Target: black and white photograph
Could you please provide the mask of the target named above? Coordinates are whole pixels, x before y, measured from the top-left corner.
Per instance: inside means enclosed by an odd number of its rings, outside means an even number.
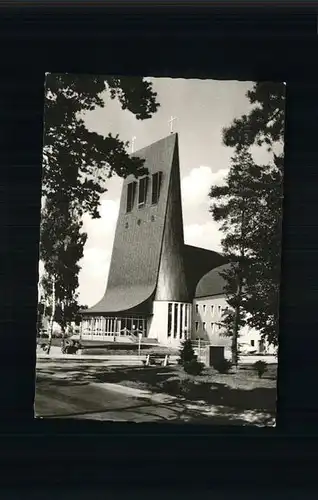
[[[35,418],[85,419],[114,422],[198,424],[275,427],[276,415],[283,191],[284,171],[285,83],[125,76],[61,74],[47,73],[45,80],[41,221],[40,230]]]

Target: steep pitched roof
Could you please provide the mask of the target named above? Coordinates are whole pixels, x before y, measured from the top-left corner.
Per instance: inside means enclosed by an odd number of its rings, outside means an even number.
[[[187,302],[192,301],[192,297],[189,292],[184,255],[184,243],[183,222],[181,192],[179,162],[176,148],[171,172],[165,221],[157,285],[156,289],[155,300],[168,301]]]
[[[226,262],[226,258],[217,252],[188,245],[184,245],[184,255],[187,275],[188,287],[192,297],[194,297],[196,288],[199,281],[208,273],[217,268]]]
[[[222,277],[220,273],[230,268],[230,264],[227,263],[216,268],[210,271],[202,277],[198,284],[196,288],[195,294],[195,298],[211,296],[224,294],[225,281],[223,277]]]
[[[84,314],[97,313],[112,313],[128,311],[139,309],[143,312],[149,312],[148,301],[154,293],[157,284],[157,280],[167,204],[169,185],[174,158],[179,158],[175,153],[178,147],[177,134],[172,134],[167,137],[136,152],[132,155],[145,159],[144,167],[148,169],[149,175],[159,171],[163,172],[159,200],[156,205],[151,205],[151,190],[149,185],[146,205],[139,209],[137,205],[138,192],[137,191],[134,207],[130,213],[126,213],[127,185],[131,182],[136,180],[133,175],[128,176],[124,182],[121,197],[120,207],[113,248],[107,287],[104,297],[94,306],[86,310]]]

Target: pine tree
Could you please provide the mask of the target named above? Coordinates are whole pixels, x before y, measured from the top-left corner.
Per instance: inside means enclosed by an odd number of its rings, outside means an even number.
[[[248,315],[248,324],[260,332],[264,340],[275,346],[278,346],[279,320],[279,300],[281,265],[282,206],[283,194],[283,165],[282,158],[275,157],[275,167],[269,166],[262,168],[258,190],[259,198],[262,202],[259,209],[255,215],[255,222],[254,231],[248,243],[253,258],[247,270],[247,281],[248,285],[245,305],[245,309]]]
[[[226,146],[235,147],[235,158],[241,158],[249,154],[252,161],[251,151],[254,146],[265,147],[272,156],[267,165],[255,165],[247,171],[243,172],[233,164],[231,169],[236,168],[237,177],[241,177],[241,187],[246,186],[255,195],[248,198],[248,230],[245,234],[245,256],[249,257],[244,267],[240,261],[240,268],[244,276],[244,291],[240,307],[245,317],[244,321],[250,326],[259,329],[263,339],[277,346],[278,342],[279,294],[281,255],[281,232],[283,188],[283,163],[284,159],[282,148],[284,134],[285,84],[263,82],[254,84],[252,89],[246,93],[251,105],[251,109],[249,113],[233,121],[232,125],[223,130],[223,141]],[[223,250],[232,258],[237,257],[237,250],[231,255],[230,247],[234,241],[227,237],[227,242]],[[229,315],[223,319],[227,327],[233,324],[235,318]],[[231,289],[233,277],[224,275]],[[229,217],[228,226],[224,225],[224,230],[229,230],[231,222]],[[234,293],[232,288],[232,294],[229,299],[233,306]],[[213,194],[218,194],[220,199],[223,192],[215,190]],[[218,217],[217,211],[212,215]],[[229,313],[233,315],[233,307]],[[248,172],[248,178],[243,177]]]
[[[248,244],[248,239],[252,231],[256,206],[259,201],[254,191],[255,185],[253,176],[257,169],[250,154],[245,149],[233,156],[231,167],[224,185],[212,187],[209,195],[213,203],[210,210],[215,221],[221,223],[221,227],[224,237],[221,241],[223,252],[231,264],[226,270],[220,273],[225,280],[225,291],[228,307],[223,313],[222,322],[226,334],[232,338],[232,362],[236,365],[238,361],[238,341],[240,328],[245,325],[245,313],[244,309],[246,270],[251,253]]]
[[[269,151],[275,150],[278,144],[282,144],[284,136],[285,108],[285,85],[281,82],[258,82],[253,85],[253,88],[245,94],[252,106],[250,113],[233,120],[232,125],[223,129],[223,139],[225,146],[234,147],[237,153],[243,149],[253,146],[266,146]]]
[[[187,363],[197,360],[197,356],[195,355],[191,339],[186,339],[186,340],[182,342],[182,344],[180,352],[179,364],[183,366]]]

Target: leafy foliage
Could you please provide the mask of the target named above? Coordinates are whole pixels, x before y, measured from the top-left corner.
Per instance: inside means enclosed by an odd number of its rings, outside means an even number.
[[[185,362],[183,366],[186,373],[193,375],[201,375],[204,369],[204,364],[194,359],[193,360]]]
[[[272,150],[275,143],[282,142],[284,135],[285,99],[285,87],[284,83],[270,82],[259,82],[254,84],[252,89],[247,92],[246,96],[252,106],[249,113],[239,118],[235,119],[230,127],[223,129],[223,139],[226,146],[234,147],[238,151],[255,145],[260,146],[266,145],[268,150]]]
[[[263,378],[262,377],[267,370],[267,363],[261,360],[257,361],[256,361],[253,366],[258,375],[259,378]]]
[[[52,197],[58,203],[75,206],[79,214],[88,213],[93,217],[98,218],[99,196],[106,191],[106,180],[114,174],[124,178],[129,174],[140,175],[145,173],[142,159],[130,157],[127,151],[128,143],[120,140],[118,135],[114,136],[109,134],[105,137],[87,129],[83,118],[85,113],[98,107],[105,108],[105,98],[107,94],[113,99],[117,97],[123,108],[133,112],[137,119],[147,119],[156,111],[159,105],[156,101],[156,94],[152,90],[150,83],[141,78],[94,77],[89,75],[49,74],[46,80],[45,124],[43,158],[43,195]]]
[[[107,181],[114,173],[123,178],[130,174],[137,176],[144,174],[143,160],[136,157],[131,158],[126,150],[129,143],[121,141],[118,135],[113,136],[109,134],[105,137],[87,129],[84,120],[85,113],[104,107],[107,95],[111,99],[118,99],[123,110],[131,111],[138,120],[149,119],[159,106],[150,83],[139,77],[111,77],[84,75],[58,74],[48,74],[46,78],[45,126],[44,135],[42,192],[44,203],[41,226],[40,243],[40,258],[44,263],[45,272],[42,281],[45,298],[50,298],[54,277],[56,301],[55,319],[64,330],[69,321],[79,321],[78,311],[80,307],[76,291],[78,287],[79,260],[83,257],[83,251],[87,236],[83,231],[82,217],[86,212],[93,218],[99,218],[100,196],[107,190],[106,185]]]
[[[82,347],[81,343],[78,341],[71,340],[67,340],[62,347],[62,353],[67,354],[76,354]]]
[[[42,286],[46,296],[51,298],[52,290],[52,276],[55,276],[55,293],[56,299],[55,320],[61,327],[64,333],[67,325],[72,321],[79,320],[78,314],[79,312],[78,294],[75,292],[78,287],[78,275],[80,268],[78,262],[83,256],[84,247],[87,237],[86,233],[81,233],[82,222],[76,213],[66,209],[65,205],[59,204],[55,204],[54,200],[48,198],[45,209],[43,210],[42,221],[40,231],[40,254],[44,262],[45,272],[42,278]],[[48,307],[46,312],[51,313],[52,307]]]
[[[197,356],[195,355],[191,339],[186,339],[186,340],[182,342],[182,346],[180,352],[179,364],[183,366],[187,363],[189,363],[197,360]]]
[[[232,368],[233,364],[230,360],[224,359],[223,360],[219,360],[219,361],[215,367],[218,372],[222,374],[227,374],[230,370]]]

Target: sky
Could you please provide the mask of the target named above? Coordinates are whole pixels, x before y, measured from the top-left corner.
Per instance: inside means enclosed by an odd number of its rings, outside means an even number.
[[[160,106],[157,112],[148,120],[138,121],[130,111],[122,110],[118,100],[111,100],[105,91],[104,96],[105,106],[86,113],[84,118],[87,128],[105,136],[109,133],[118,134],[121,140],[131,142],[135,136],[134,151],[140,149],[170,134],[170,116],[176,117],[173,126],[179,137],[179,154],[185,243],[213,250],[220,251],[220,243],[222,236],[218,224],[214,222],[209,211],[209,201],[208,194],[211,186],[222,182],[228,171],[233,150],[222,145],[222,128],[230,125],[233,119],[249,111],[250,105],[245,93],[252,87],[252,82],[157,78],[147,78],[153,85]],[[100,219],[94,220],[84,215],[84,229],[88,236],[84,251],[84,256],[80,263],[82,268],[79,275],[79,292],[80,302],[90,307],[102,298],[106,287],[120,199],[122,180],[116,176],[107,181],[107,192],[101,196]]]

